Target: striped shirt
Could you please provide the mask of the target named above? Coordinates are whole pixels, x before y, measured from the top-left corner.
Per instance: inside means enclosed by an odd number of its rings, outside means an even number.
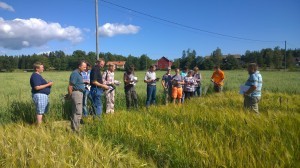
[[[184,91],[189,92],[194,92],[195,90],[195,85],[197,84],[195,79],[193,78],[195,77],[186,77],[188,76],[184,77],[184,84],[185,82],[184,87]]]
[[[259,97],[261,96],[262,82],[262,77],[259,71],[254,72],[252,75],[251,73],[248,79],[245,84],[247,86],[256,86],[256,90],[251,93],[250,96],[253,97]]]

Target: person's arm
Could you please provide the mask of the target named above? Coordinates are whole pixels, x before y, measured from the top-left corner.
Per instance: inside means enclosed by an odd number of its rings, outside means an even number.
[[[107,84],[106,85],[110,83],[106,80],[107,78],[107,76],[108,74],[106,70],[103,74],[102,78],[103,82],[103,84]]]
[[[124,72],[123,76],[123,80],[126,86],[127,85],[131,82],[131,81],[127,79],[126,75],[127,76]]]
[[[71,84],[71,82],[68,86],[68,93],[70,97],[72,95],[73,87]]]
[[[251,85],[253,86],[249,86],[251,87],[245,92],[244,93],[245,97],[246,96],[250,94],[255,91],[257,87],[255,85]]]
[[[222,71],[221,80],[219,83],[219,84],[223,82],[225,78],[225,76],[223,72]]]
[[[162,85],[164,89],[168,89],[167,88],[164,76],[163,75],[161,82]]]
[[[104,90],[108,90],[109,88],[107,85],[99,83],[98,81],[93,81],[92,84],[93,84],[104,89]]]
[[[244,93],[245,97],[246,96],[250,94],[256,90],[257,86],[258,82],[257,84],[258,79],[253,75],[250,76],[250,81],[253,81],[249,84],[251,85],[249,89],[245,92]]]
[[[45,88],[49,87],[53,85],[53,82],[48,82],[48,83],[43,85],[35,86],[34,89],[38,91],[39,90],[41,90]]]

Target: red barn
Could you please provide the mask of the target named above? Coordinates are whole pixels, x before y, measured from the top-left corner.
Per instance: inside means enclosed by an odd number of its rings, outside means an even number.
[[[168,59],[167,58],[163,56],[163,57],[158,60],[157,63],[157,69],[159,69],[163,70],[169,68],[167,67],[171,67],[173,62]]]

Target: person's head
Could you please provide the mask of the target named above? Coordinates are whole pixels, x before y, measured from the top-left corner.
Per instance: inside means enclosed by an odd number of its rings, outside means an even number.
[[[188,67],[184,67],[183,70],[183,72],[187,73],[188,69]]]
[[[110,64],[108,65],[108,69],[110,72],[114,72],[115,70],[115,65],[114,64]]]
[[[152,65],[149,67],[149,70],[153,72],[154,71],[156,70],[156,66]]]
[[[171,67],[168,67],[167,70],[168,75],[171,71]]]
[[[255,63],[251,63],[249,64],[247,69],[249,74],[252,74],[256,72],[258,68],[257,64]]]
[[[132,66],[128,68],[126,72],[128,73],[126,74],[132,74],[134,70],[134,67]]]
[[[35,72],[42,73],[44,71],[44,67],[43,63],[39,62],[35,62],[33,65],[33,68]]]
[[[79,61],[78,64],[78,68],[80,72],[82,72],[86,70],[87,66],[87,65],[86,61],[82,60],[83,61]]]
[[[180,73],[180,69],[179,68],[175,68],[175,70],[174,70],[177,75]]]
[[[90,63],[86,62],[87,66],[86,65],[86,70],[84,71],[87,71],[91,69],[91,67]]]
[[[193,70],[189,70],[187,74],[188,77],[192,77],[194,73],[194,71]]]
[[[103,68],[105,64],[105,60],[101,58],[100,58],[96,61],[96,65],[100,67],[101,68]]]
[[[215,65],[217,66],[214,66],[214,70],[216,71],[220,70],[220,66],[219,65]]]
[[[199,69],[198,67],[194,67],[193,71],[194,69],[194,73],[196,73],[200,70]]]

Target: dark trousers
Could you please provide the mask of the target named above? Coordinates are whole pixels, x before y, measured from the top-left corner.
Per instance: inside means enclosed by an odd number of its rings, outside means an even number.
[[[200,97],[202,94],[202,89],[201,85],[195,88],[194,96],[196,96]]]
[[[155,104],[156,98],[156,85],[147,85],[147,94],[146,107],[148,107],[153,104]]]
[[[194,92],[190,92],[184,91],[184,93],[185,99],[189,99],[194,96]]]
[[[135,87],[133,86],[128,86],[130,87],[125,87],[125,93],[126,103],[127,109],[130,109],[132,107],[136,108],[138,107],[137,96],[135,89]]]
[[[100,116],[102,113],[102,101],[101,99],[103,94],[103,90],[100,88],[95,87],[91,87],[91,93],[94,105],[95,111],[96,111],[96,115]]]

